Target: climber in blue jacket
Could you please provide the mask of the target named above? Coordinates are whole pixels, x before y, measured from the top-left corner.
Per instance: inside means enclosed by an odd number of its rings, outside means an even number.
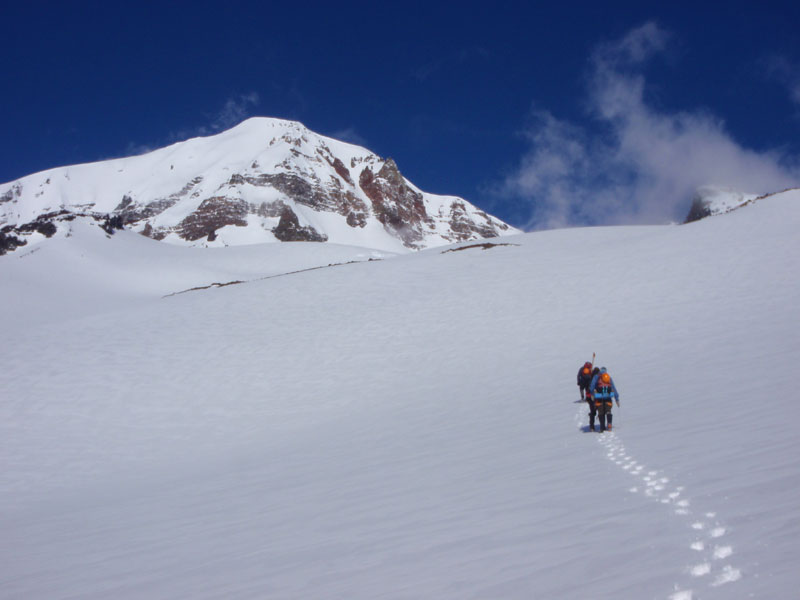
[[[600,431],[611,430],[613,417],[612,412],[612,398],[616,401],[617,406],[619,407],[619,394],[611,377],[604,366],[598,373],[593,377],[589,387],[591,391],[599,419],[600,427]]]

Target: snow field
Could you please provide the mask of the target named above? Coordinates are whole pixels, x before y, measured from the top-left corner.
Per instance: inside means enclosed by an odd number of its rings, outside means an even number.
[[[80,231],[70,247],[87,244],[83,259],[42,249],[17,261],[46,276],[63,263],[74,275],[55,282],[68,310],[62,315],[43,281],[0,261],[0,275],[20,299],[4,305],[4,396],[0,416],[0,585],[11,597],[42,598],[332,598],[680,598],[783,597],[797,586],[797,438],[787,416],[793,412],[791,368],[800,358],[795,308],[800,290],[796,277],[799,213],[793,195],[684,227],[603,228],[546,232],[502,239],[511,245],[441,254],[438,250],[263,279],[267,275],[336,262],[274,245],[282,254],[223,254],[205,273],[183,274],[182,258],[152,251],[144,265],[112,253],[132,240],[99,238],[109,263],[129,260],[124,275],[106,267]],[[621,396],[612,434],[584,434],[585,404],[576,404],[575,371],[594,352],[613,375]],[[236,269],[249,283],[161,298],[165,293],[212,282]],[[116,282],[113,295],[102,282]]]

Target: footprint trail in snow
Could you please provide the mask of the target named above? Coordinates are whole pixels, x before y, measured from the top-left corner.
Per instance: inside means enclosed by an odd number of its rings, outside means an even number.
[[[694,558],[685,570],[691,577],[711,587],[717,587],[738,581],[742,577],[741,570],[725,561],[734,554],[733,547],[725,542],[727,528],[718,520],[715,512],[706,512],[699,516],[694,514],[684,486],[676,486],[657,469],[650,468],[639,462],[626,451],[624,444],[617,431],[598,434],[597,441],[605,448],[606,458],[634,477],[633,485],[627,489],[631,493],[640,493],[672,511],[677,517],[686,519],[690,542],[687,546],[692,552]],[[691,589],[681,589],[680,585],[676,584],[673,593],[669,596],[670,600],[692,600],[695,592]],[[579,427],[586,427],[585,409],[582,404],[575,418]]]

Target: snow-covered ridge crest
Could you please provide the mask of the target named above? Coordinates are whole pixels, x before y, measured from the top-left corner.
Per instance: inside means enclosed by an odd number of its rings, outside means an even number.
[[[268,118],[251,118],[220,134],[190,139],[143,155],[51,169],[0,186],[0,235],[25,243],[28,232],[41,230],[43,222],[63,229],[65,220],[81,213],[173,244],[219,246],[281,241],[324,241],[396,251],[408,251],[451,243],[518,233],[515,229],[480,210],[462,198],[425,193],[405,179],[393,160],[382,158],[364,148],[317,134],[297,122]]]

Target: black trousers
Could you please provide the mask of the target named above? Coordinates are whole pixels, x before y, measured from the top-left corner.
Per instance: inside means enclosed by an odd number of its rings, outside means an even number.
[[[611,427],[613,418],[612,411],[612,400],[608,399],[608,400],[603,399],[595,402],[597,414],[598,414],[601,431],[605,430],[606,426]]]

